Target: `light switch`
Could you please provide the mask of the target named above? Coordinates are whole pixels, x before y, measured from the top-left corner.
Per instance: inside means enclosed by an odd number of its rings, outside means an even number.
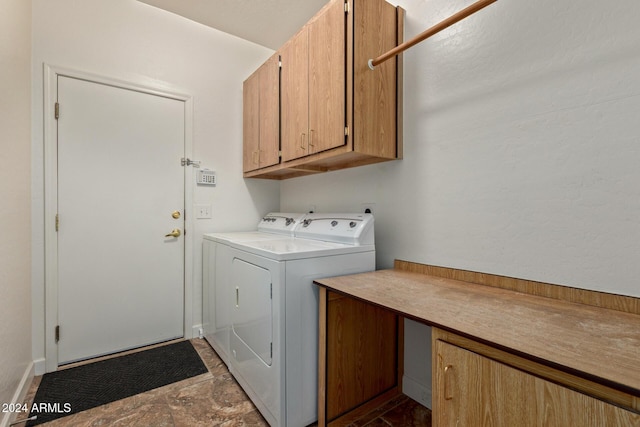
[[[195,213],[195,218],[198,219],[208,219],[212,218],[212,209],[211,205],[199,204],[194,206],[196,207],[194,209]]]

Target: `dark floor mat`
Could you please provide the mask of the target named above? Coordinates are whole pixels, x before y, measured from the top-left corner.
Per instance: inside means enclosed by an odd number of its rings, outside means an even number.
[[[207,372],[206,367],[189,341],[183,341],[176,343],[162,346],[81,366],[45,374],[37,390],[29,417],[36,415],[38,419],[29,421],[28,426],[40,424],[160,387]]]

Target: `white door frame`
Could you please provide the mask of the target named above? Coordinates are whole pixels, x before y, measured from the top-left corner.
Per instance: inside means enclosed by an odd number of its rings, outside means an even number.
[[[57,79],[59,75],[136,91],[183,101],[185,108],[185,158],[192,158],[193,146],[193,97],[164,84],[162,88],[152,87],[142,81],[132,82],[86,72],[44,64],[44,199],[45,274],[45,370],[50,373],[58,368],[57,344],[55,340],[55,328],[58,323],[58,242],[55,227],[55,217],[57,212],[58,188],[57,149],[57,123],[55,117],[55,103],[58,98]],[[193,338],[193,232],[194,228],[193,215],[185,215],[185,231],[184,266],[184,338]],[[184,202],[185,211],[193,205],[193,185],[194,175],[192,167],[185,167]]]

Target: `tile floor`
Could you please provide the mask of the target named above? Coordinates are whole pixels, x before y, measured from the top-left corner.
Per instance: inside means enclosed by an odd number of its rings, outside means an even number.
[[[210,372],[172,384],[40,425],[48,427],[72,426],[92,427],[96,426],[149,427],[182,427],[211,426],[237,427],[246,426],[269,426],[228,371],[225,365],[205,340],[196,338],[192,342]],[[400,426],[405,427],[414,426],[431,427],[431,412],[407,397],[402,397],[353,424],[353,427]],[[30,406],[40,381],[41,377],[35,377],[25,401]]]

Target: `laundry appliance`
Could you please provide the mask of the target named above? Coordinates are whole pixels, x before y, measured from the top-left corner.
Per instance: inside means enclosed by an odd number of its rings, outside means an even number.
[[[220,283],[226,283],[222,275],[227,273],[228,265],[229,246],[244,242],[248,242],[279,239],[283,237],[293,237],[295,227],[306,215],[302,213],[269,213],[262,218],[258,224],[257,229],[252,231],[224,232],[204,235],[203,252],[203,324],[204,336],[223,360],[228,364],[229,334],[232,306],[223,302],[228,301],[232,296],[232,287],[224,286],[215,289],[216,277],[216,271]],[[219,251],[217,250],[220,245],[225,246]],[[216,309],[216,299],[219,303]]]
[[[205,336],[270,425],[296,427],[305,426],[317,420],[318,291],[313,279],[375,270],[374,219],[371,214],[325,214],[315,213],[298,216],[291,214],[271,213],[261,220],[253,240],[247,232],[208,234],[204,236],[203,247],[204,261],[204,324]],[[271,233],[259,228],[264,226],[277,228],[288,222],[294,233]]]

